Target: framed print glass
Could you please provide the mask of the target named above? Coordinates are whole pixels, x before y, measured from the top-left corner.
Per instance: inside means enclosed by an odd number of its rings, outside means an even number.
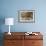
[[[20,22],[27,23],[31,22],[31,23],[35,22],[35,10],[19,10],[18,13],[18,21]]]

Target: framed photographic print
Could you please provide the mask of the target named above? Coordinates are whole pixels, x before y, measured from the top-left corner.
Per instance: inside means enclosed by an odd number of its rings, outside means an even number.
[[[35,22],[35,10],[19,10],[18,13],[18,21],[20,22],[27,23],[31,22],[31,23]]]

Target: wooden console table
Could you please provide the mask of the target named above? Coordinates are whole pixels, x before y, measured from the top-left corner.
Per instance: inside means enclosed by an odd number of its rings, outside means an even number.
[[[39,32],[35,32],[36,33],[39,35],[25,35],[26,32],[11,32],[11,35],[8,35],[6,31],[4,34],[4,46],[43,46],[43,35]],[[34,32],[33,32],[33,33],[34,33]]]

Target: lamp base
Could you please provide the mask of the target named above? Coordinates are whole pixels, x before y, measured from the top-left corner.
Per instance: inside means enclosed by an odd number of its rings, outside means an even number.
[[[12,33],[8,32],[9,35],[12,35],[10,34]]]

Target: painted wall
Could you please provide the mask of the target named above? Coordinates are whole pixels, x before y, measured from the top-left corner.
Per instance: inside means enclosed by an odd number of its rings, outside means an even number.
[[[11,27],[11,31],[14,32],[15,31],[16,32],[20,32],[18,31],[22,32],[31,31],[29,32],[34,31],[32,32],[37,31],[43,32],[43,35],[45,33],[46,35],[45,31],[46,33],[46,0],[0,0],[0,32],[8,32],[8,26],[3,23],[5,22],[4,19],[8,17],[13,17],[15,22],[14,23],[13,27],[12,25]],[[25,10],[23,9],[30,10],[35,10],[35,23],[19,23],[18,20],[18,10]],[[46,42],[45,43],[46,45]]]
[[[27,31],[36,31],[45,32],[46,30],[46,0],[1,0],[1,10],[0,8],[1,11],[0,18],[3,17],[1,18],[6,17],[4,18],[9,17],[13,17],[15,22],[14,24],[15,25],[11,27],[11,31],[16,31],[14,32],[18,31],[22,31],[20,32]],[[31,9],[35,10],[35,23],[19,23],[18,20],[18,10],[25,10],[23,9],[29,10],[33,10]],[[8,31],[8,26],[7,26],[3,24],[1,27],[2,32]]]

